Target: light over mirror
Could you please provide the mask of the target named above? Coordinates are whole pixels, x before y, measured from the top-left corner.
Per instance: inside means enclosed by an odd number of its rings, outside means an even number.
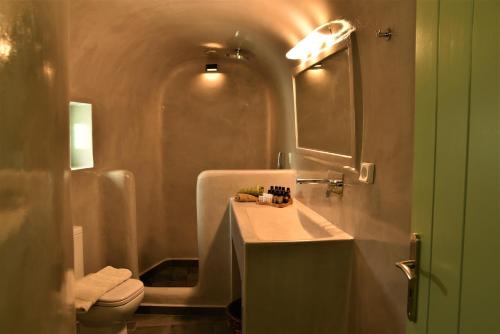
[[[356,167],[356,119],[353,82],[353,62],[351,40],[347,39],[336,45],[324,57],[313,64],[309,63],[306,69],[301,68],[294,77],[295,97],[296,129],[296,140],[297,148],[307,154],[320,155],[332,162],[351,167]]]

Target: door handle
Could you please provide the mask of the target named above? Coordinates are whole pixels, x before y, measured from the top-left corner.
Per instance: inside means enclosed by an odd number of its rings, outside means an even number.
[[[396,263],[396,267],[400,269],[405,275],[408,281],[407,308],[407,315],[409,320],[413,322],[417,322],[417,308],[418,290],[419,268],[420,240],[420,235],[413,233],[410,240],[410,259],[401,261]]]
[[[406,260],[398,262],[395,265],[404,273],[409,281],[416,279],[416,275],[415,268],[416,261],[414,260]]]

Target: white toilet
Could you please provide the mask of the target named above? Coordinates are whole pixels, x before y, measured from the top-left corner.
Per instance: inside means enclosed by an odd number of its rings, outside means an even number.
[[[77,318],[78,322],[77,326],[79,334],[127,334],[127,327],[126,322],[138,308],[144,296],[144,287],[141,281],[134,279],[128,279],[99,298],[99,300],[85,313],[77,313]],[[84,272],[83,261],[83,234],[81,226],[73,226],[74,254],[74,259],[75,275],[76,279],[83,277]]]

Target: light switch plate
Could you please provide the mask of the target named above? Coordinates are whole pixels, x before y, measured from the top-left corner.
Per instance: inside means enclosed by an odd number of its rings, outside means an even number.
[[[372,184],[374,181],[375,164],[374,163],[362,162],[360,168],[360,170],[359,181],[368,184]]]

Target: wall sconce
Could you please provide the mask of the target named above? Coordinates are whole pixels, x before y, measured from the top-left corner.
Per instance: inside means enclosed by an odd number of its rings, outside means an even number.
[[[345,20],[333,20],[318,27],[308,34],[305,38],[300,41],[291,49],[286,54],[286,58],[294,60],[304,60],[317,55],[323,51],[348,38],[352,32],[356,30],[354,26],[349,22]]]
[[[13,46],[9,36],[5,35],[0,37],[0,62],[6,62],[9,58],[12,52]]]
[[[315,64],[309,69],[314,70],[318,70],[323,68],[323,67],[322,63],[319,63]]]
[[[205,72],[210,73],[218,72],[218,65],[216,64],[206,64],[205,68]]]

